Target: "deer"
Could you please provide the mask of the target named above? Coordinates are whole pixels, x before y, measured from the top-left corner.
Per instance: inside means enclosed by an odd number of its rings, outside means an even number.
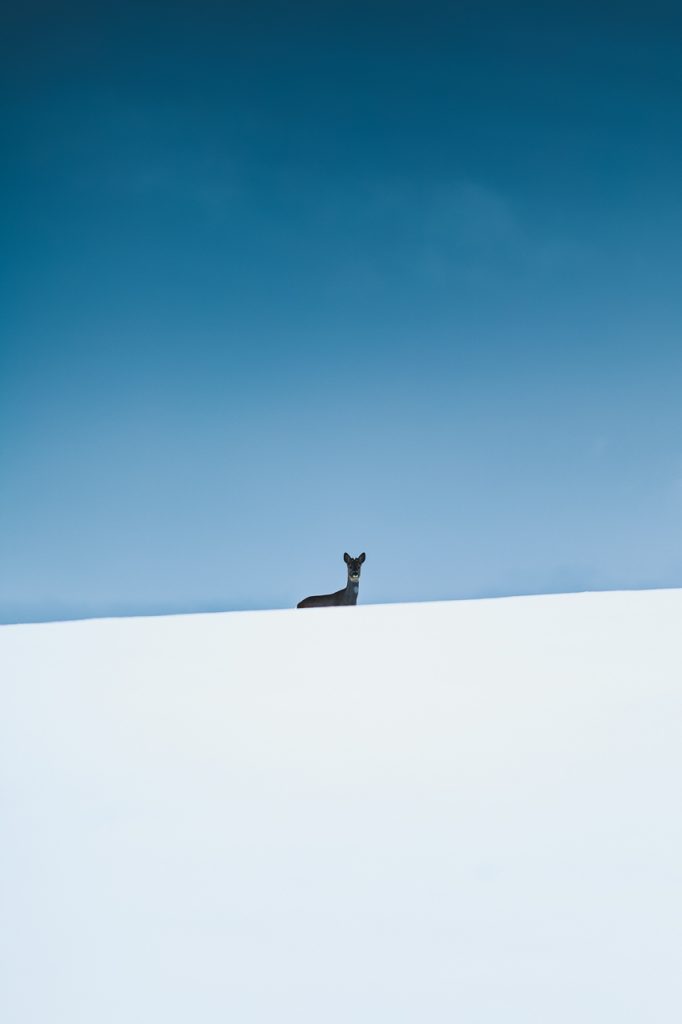
[[[352,558],[348,553],[344,553],[343,558],[347,566],[348,576],[346,587],[336,592],[330,594],[308,597],[297,604],[297,608],[308,608],[336,606],[354,606],[357,602],[361,567],[365,560],[366,556],[364,552],[356,558]]]

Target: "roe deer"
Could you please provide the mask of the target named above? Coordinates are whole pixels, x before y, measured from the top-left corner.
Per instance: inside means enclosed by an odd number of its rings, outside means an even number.
[[[324,595],[308,597],[297,604],[297,608],[305,608],[350,605],[356,605],[357,601],[361,568],[366,556],[364,552],[356,558],[352,558],[348,553],[344,553],[344,560],[348,568],[348,578],[346,587],[334,593]]]

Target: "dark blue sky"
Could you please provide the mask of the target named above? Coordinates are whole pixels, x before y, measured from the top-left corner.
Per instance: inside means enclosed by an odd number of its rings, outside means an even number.
[[[680,287],[682,213],[682,14],[676,4],[514,3],[251,3],[28,5],[3,16],[0,71],[4,101],[2,288],[0,311],[0,621],[99,614],[283,606],[344,582],[343,550],[368,552],[360,600],[391,601],[579,589],[682,585],[682,363]]]

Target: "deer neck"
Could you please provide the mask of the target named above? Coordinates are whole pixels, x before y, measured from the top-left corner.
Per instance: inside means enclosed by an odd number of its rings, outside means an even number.
[[[348,598],[350,603],[357,601],[359,586],[359,580],[353,581],[349,577],[347,581],[346,592]]]

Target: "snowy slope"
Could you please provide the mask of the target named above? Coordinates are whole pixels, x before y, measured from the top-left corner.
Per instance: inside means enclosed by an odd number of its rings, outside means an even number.
[[[682,590],[482,601],[10,626],[0,628],[0,854],[0,1019],[8,1024],[280,1024],[417,1024],[569,1024],[679,1021],[682,1017],[682,826]]]

